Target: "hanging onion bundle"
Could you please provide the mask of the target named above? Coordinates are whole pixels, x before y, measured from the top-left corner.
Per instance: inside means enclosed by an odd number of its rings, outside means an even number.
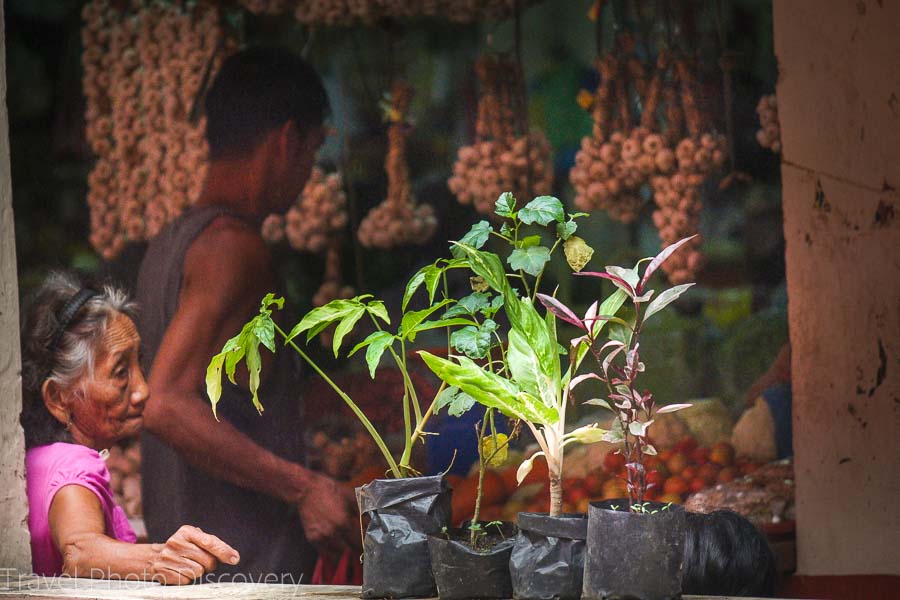
[[[388,148],[385,164],[388,188],[385,200],[370,210],[360,224],[357,235],[360,242],[364,247],[387,249],[402,245],[426,243],[434,233],[437,223],[433,208],[427,204],[417,204],[410,187],[409,172],[406,156],[406,143],[410,128],[407,122],[407,115],[414,91],[406,82],[396,81],[385,105],[385,114],[388,121]]]
[[[533,130],[529,133],[524,102],[522,73],[518,64],[508,57],[481,57],[476,64],[476,72],[481,86],[476,125],[476,140],[474,144],[460,148],[447,185],[461,204],[471,204],[482,214],[493,215],[495,202],[501,193],[511,191],[517,196],[526,198],[550,193],[554,176],[549,143],[541,132]]]
[[[649,184],[656,207],[652,217],[664,247],[698,232],[701,204],[700,187],[726,160],[726,141],[724,137],[710,132],[706,117],[698,109],[694,94],[695,84],[692,73],[684,59],[674,59],[666,52],[661,52],[649,80],[643,67],[635,57],[620,52],[607,54],[597,62],[600,82],[594,94],[581,94],[579,101],[591,110],[594,123],[591,136],[584,137],[569,178],[576,191],[575,205],[584,211],[605,210],[613,219],[626,223],[636,221],[645,204],[643,187]],[[673,283],[690,280],[702,266],[703,258],[699,251],[700,238],[699,236],[665,263],[664,269]],[[641,113],[638,124],[633,123],[631,91],[640,98]]]
[[[760,146],[770,149],[774,153],[779,154],[781,150],[780,123],[778,116],[777,100],[775,94],[761,96],[756,108],[761,128],[756,132],[756,139]]]
[[[83,88],[86,100],[86,138],[97,160],[88,177],[89,190],[87,199],[91,216],[91,243],[107,260],[115,256],[127,242],[149,239],[198,197],[204,179],[208,149],[204,138],[205,120],[191,121],[190,116],[206,69],[216,70],[224,57],[237,46],[234,39],[221,27],[217,7],[206,3],[162,3],[136,0],[128,4],[99,0],[91,0],[82,10]]]

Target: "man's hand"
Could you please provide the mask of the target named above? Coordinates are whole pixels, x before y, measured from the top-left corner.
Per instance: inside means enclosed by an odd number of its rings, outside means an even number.
[[[232,565],[239,563],[240,557],[237,551],[217,537],[206,533],[196,527],[184,525],[175,532],[159,550],[150,567],[152,579],[167,585],[183,585],[191,583],[196,579],[215,569],[220,562]]]
[[[322,552],[334,556],[339,556],[348,547],[359,550],[360,546],[358,513],[354,496],[351,490],[332,479],[322,475],[309,472],[303,496],[298,504],[298,510],[303,525],[306,538]]]

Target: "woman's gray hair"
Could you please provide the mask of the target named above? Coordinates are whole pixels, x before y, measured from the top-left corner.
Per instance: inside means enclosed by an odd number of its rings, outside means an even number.
[[[122,290],[110,285],[90,286],[99,293],[87,300],[69,321],[57,345],[51,349],[53,339],[60,327],[58,316],[66,302],[85,286],[84,282],[73,273],[55,272],[49,275],[33,296],[21,331],[23,395],[23,411],[20,419],[25,432],[27,448],[60,441],[71,441],[65,426],[49,413],[43,401],[42,385],[48,379],[54,381],[63,389],[72,389],[75,385],[88,380],[92,377],[97,350],[112,317],[119,312],[134,320],[136,315],[136,306]]]

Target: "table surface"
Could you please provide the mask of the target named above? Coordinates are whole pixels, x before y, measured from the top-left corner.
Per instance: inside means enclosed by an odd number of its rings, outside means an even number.
[[[64,577],[42,577],[31,575],[23,575],[0,569],[0,598],[19,598],[25,600],[76,598],[99,600],[211,600],[221,598],[237,598],[259,600],[284,600],[301,598],[305,600],[358,600],[361,592],[359,586],[327,586],[245,583],[216,583],[182,586],[163,586],[150,582],[79,579]],[[684,600],[736,600],[729,597],[685,595]]]

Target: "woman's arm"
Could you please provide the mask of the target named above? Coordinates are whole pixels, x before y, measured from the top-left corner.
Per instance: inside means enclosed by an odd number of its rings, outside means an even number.
[[[120,541],[106,535],[104,517],[99,499],[87,488],[74,483],[63,487],[56,493],[50,507],[49,522],[53,540],[63,558],[63,573],[74,577],[136,579],[157,581],[164,584],[186,584],[215,569],[220,561],[230,564],[237,564],[240,555],[235,550],[215,536],[203,532],[195,527],[183,526],[164,544],[134,544]]]

